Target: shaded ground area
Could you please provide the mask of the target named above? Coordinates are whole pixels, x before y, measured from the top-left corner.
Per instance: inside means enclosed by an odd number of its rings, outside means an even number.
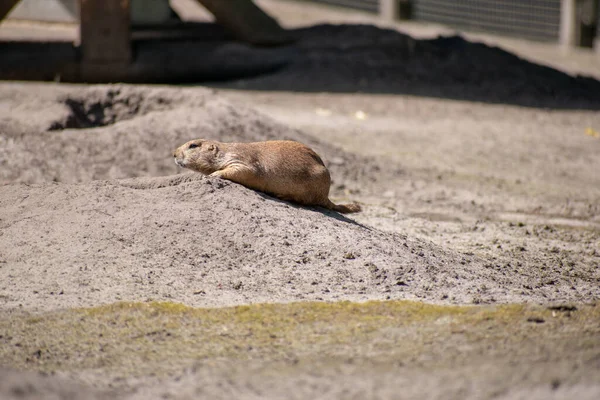
[[[516,305],[495,307],[446,307],[407,302],[371,302],[362,304],[342,303],[296,303],[285,305],[258,305],[216,309],[194,309],[171,303],[123,303],[102,307],[45,313],[40,315],[4,312],[0,321],[1,358],[18,368],[36,369],[60,375],[51,381],[30,375],[18,380],[8,371],[0,371],[0,394],[9,398],[40,398],[39,392],[66,397],[68,392],[79,398],[106,398],[110,395],[136,399],[209,397],[219,399],[339,397],[355,399],[366,398],[463,399],[500,398],[558,399],[565,398],[592,399],[598,394],[600,315],[598,306],[529,307]],[[92,382],[105,388],[99,395],[96,389],[73,394],[69,378]]]

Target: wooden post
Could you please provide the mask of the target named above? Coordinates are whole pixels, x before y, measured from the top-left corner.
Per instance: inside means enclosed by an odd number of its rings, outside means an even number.
[[[130,26],[130,0],[79,0],[80,10],[80,34],[81,68],[82,79],[99,82],[111,82],[123,80],[126,76],[128,68],[132,58]]]
[[[267,14],[250,0],[196,0],[200,3],[209,11],[213,14],[217,22],[225,27],[241,40],[252,44],[261,45],[275,45],[287,43],[292,40],[285,30],[281,28],[277,21]]]
[[[11,10],[20,0],[0,0],[0,21],[2,21]]]
[[[82,57],[85,62],[113,63],[118,62],[129,63],[131,59],[130,18],[130,0],[80,0],[80,33]]]

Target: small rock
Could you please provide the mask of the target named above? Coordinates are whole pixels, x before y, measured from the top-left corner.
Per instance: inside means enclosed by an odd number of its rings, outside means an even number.
[[[563,304],[565,305],[557,305],[549,306],[548,309],[550,310],[562,312],[570,312],[577,311],[577,307],[573,305]]]
[[[543,318],[539,317],[528,317],[527,320],[527,322],[531,322],[539,324],[544,323],[545,321]]]

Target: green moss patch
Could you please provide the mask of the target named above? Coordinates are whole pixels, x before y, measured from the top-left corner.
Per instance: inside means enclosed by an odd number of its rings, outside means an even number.
[[[76,371],[89,370],[120,376],[162,375],[184,368],[200,360],[279,360],[341,357],[394,358],[413,363],[423,359],[442,364],[460,359],[462,355],[494,343],[494,349],[486,350],[490,355],[521,351],[519,345],[525,343],[534,344],[542,331],[550,341],[560,341],[565,335],[577,346],[594,346],[593,335],[599,332],[600,306],[581,306],[575,311],[559,311],[546,308],[517,305],[478,307],[439,306],[407,301],[365,302],[262,304],[225,308],[197,309],[174,303],[118,303],[94,308],[69,310],[38,315],[4,315],[0,322],[0,357],[5,365],[25,369],[48,371]]]

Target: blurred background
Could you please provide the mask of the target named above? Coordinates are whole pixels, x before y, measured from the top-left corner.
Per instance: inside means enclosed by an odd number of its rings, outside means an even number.
[[[97,82],[130,81],[146,82],[161,81],[200,81],[224,79],[268,71],[288,63],[291,51],[268,54],[229,49],[226,59],[243,57],[248,65],[225,66],[221,74],[214,74],[214,66],[224,63],[218,58],[208,63],[216,41],[236,41],[256,47],[288,46],[299,39],[289,30],[318,24],[333,23],[368,24],[397,30],[421,39],[458,34],[468,39],[499,46],[524,58],[560,69],[571,74],[582,74],[598,78],[600,74],[600,36],[597,28],[600,21],[599,0],[459,0],[322,0],[302,1],[280,0],[235,0],[229,1],[197,0],[0,0],[0,50],[4,56],[0,60],[0,78]],[[166,58],[181,60],[177,68],[159,70],[156,65]],[[168,52],[168,56],[143,56],[147,52],[155,54]],[[156,41],[170,40],[169,50]],[[204,55],[202,64],[189,54]],[[151,40],[155,42],[149,47],[143,47]]]
[[[304,6],[306,13],[302,15],[306,23],[310,23],[321,13],[323,19],[332,19],[327,14],[332,9],[318,8],[313,5],[322,4],[335,6],[348,10],[360,10],[388,21],[409,20],[427,23],[438,23],[459,28],[574,46],[597,48],[600,44],[597,27],[600,22],[600,14],[597,0],[457,0],[306,0]],[[173,22],[174,20],[211,19],[210,15],[202,5],[202,1],[188,0],[129,0],[131,24],[135,26]],[[2,0],[0,10],[7,14],[9,20],[21,20],[66,23],[79,23],[78,0]],[[300,1],[278,0],[257,1],[257,5],[276,14],[285,13],[285,6],[276,3],[301,3]],[[235,14],[238,2],[222,2],[231,4],[230,11]],[[104,2],[95,1],[108,11],[111,1]]]

